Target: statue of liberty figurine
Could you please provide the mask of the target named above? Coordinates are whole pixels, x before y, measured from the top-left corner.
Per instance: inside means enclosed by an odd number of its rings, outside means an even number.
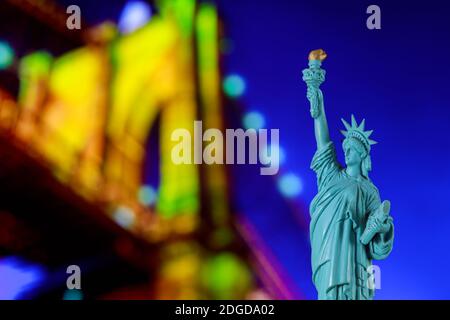
[[[318,86],[325,80],[325,70],[320,68],[327,54],[322,50],[315,50],[309,54],[309,68],[303,71],[303,79],[307,84],[307,97],[310,102],[310,111],[314,122],[317,150],[312,160],[311,168],[317,174],[318,192],[310,206],[311,221],[310,226],[310,238],[312,250],[312,278],[320,299],[347,300],[364,300],[373,299],[374,291],[372,259],[380,260],[386,258],[392,250],[394,234],[393,220],[390,214],[390,201],[381,202],[378,190],[368,177],[371,166],[370,149],[376,142],[370,139],[373,130],[365,131],[365,119],[359,125],[352,114],[351,125],[342,119],[345,129],[341,131],[345,138],[342,145],[345,156],[345,169],[337,162],[334,144],[330,140],[322,93]]]

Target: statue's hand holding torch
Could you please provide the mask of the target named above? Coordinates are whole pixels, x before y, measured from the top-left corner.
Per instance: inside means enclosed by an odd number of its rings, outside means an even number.
[[[312,118],[317,118],[320,114],[321,106],[323,102],[323,97],[322,93],[320,89],[320,85],[325,81],[325,77],[326,71],[320,68],[322,61],[327,57],[326,53],[322,49],[318,49],[311,52],[308,58],[309,60],[309,68],[303,70],[303,79],[306,83],[308,88],[307,93],[307,97],[310,102],[310,110]]]

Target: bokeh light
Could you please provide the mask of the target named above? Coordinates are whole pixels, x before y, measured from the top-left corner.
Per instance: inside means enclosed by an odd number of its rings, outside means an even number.
[[[14,60],[14,51],[11,46],[7,42],[3,41],[0,41],[0,70],[6,69],[10,67],[12,64]]]
[[[243,118],[243,124],[246,129],[254,129],[256,130],[264,128],[265,124],[265,119],[263,115],[259,112],[255,111],[253,111],[245,114]]]
[[[303,188],[303,184],[300,178],[296,175],[292,173],[288,173],[281,176],[278,180],[278,188],[281,193],[286,197],[288,198],[292,198],[297,196],[302,192]]]
[[[230,252],[223,252],[209,259],[204,266],[202,271],[202,275],[204,283],[214,295],[212,296],[216,299],[229,299],[234,296],[243,298],[244,294],[251,285],[251,274],[247,266],[234,254]]]
[[[231,98],[237,98],[241,97],[244,93],[246,89],[246,83],[242,76],[236,74],[232,74],[225,77],[223,83],[223,89],[226,95],[230,97]]]
[[[149,4],[143,1],[130,1],[125,4],[124,10],[123,8],[119,21],[119,31],[125,34],[130,33],[138,29],[144,25],[150,20],[152,16],[152,12],[151,8]]]
[[[146,206],[150,206],[154,204],[156,200],[157,196],[157,194],[155,190],[152,186],[148,185],[142,185],[138,192],[138,199],[140,203]]]
[[[53,58],[52,59],[52,55],[45,51],[39,51],[32,53],[22,57],[19,64],[19,72],[22,77],[34,77],[43,76],[47,75],[50,71]]]
[[[0,259],[0,300],[20,299],[21,295],[28,291],[32,290],[35,287],[39,286],[45,275],[44,271],[40,266],[31,264],[18,257],[11,256],[6,258]]]
[[[134,224],[135,220],[135,214],[133,210],[132,209],[125,206],[119,206],[114,212],[113,217],[117,224],[126,229],[127,229],[131,228]]]
[[[83,293],[81,290],[75,289],[68,289],[64,292],[63,299],[64,300],[83,300]]]

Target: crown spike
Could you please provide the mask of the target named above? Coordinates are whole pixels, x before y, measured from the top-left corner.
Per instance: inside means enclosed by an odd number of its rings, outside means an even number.
[[[365,119],[363,119],[358,128],[360,130],[363,132],[365,128]]]
[[[346,121],[342,117],[341,119],[347,131],[341,129],[341,132],[345,138],[354,138],[358,140],[363,143],[367,150],[370,151],[370,146],[378,143],[373,140],[369,139],[374,130],[363,131],[365,130],[365,119],[362,119],[361,123],[358,125],[354,115],[352,113],[351,118],[351,125]]]
[[[348,132],[348,130],[351,130],[351,128],[350,124],[346,122],[342,117],[341,120],[342,121],[344,125]]]
[[[353,114],[351,116],[351,120],[352,128],[356,128],[358,127],[357,124],[356,120]]]

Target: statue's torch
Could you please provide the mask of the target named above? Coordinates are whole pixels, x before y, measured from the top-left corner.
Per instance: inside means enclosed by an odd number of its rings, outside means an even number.
[[[308,58],[309,62],[309,68],[303,70],[303,79],[306,83],[308,88],[308,92],[307,96],[310,102],[310,110],[312,118],[317,118],[320,114],[320,104],[323,99],[322,93],[319,87],[325,81],[325,77],[326,71],[321,68],[322,61],[327,57],[326,53],[321,49],[311,51]]]

